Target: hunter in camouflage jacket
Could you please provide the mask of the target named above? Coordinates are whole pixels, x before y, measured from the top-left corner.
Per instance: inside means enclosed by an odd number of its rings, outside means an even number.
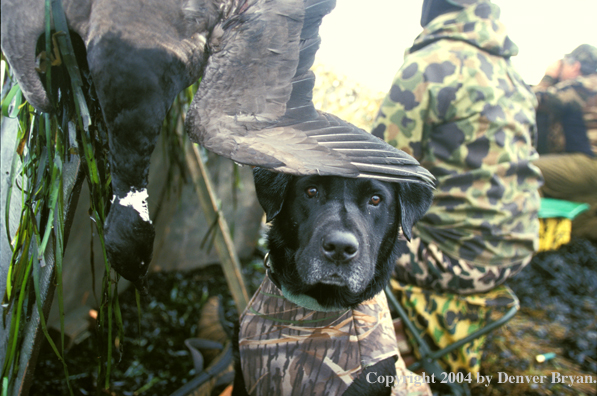
[[[538,245],[538,223],[537,214],[540,202],[538,190],[542,182],[541,173],[532,163],[538,156],[533,146],[536,132],[535,119],[536,97],[512,66],[509,59],[518,53],[518,47],[509,39],[499,19],[499,7],[486,0],[482,0],[459,11],[438,16],[427,25],[406,53],[404,63],[398,72],[391,88],[381,107],[372,133],[414,157],[437,178],[433,204],[425,216],[417,223],[415,232],[423,244],[433,243],[446,255],[452,259],[469,263],[480,269],[479,276],[484,276],[484,268],[495,267],[501,268],[526,265]]]
[[[541,192],[546,196],[554,198],[586,203],[591,207],[575,218],[572,224],[572,235],[597,241],[597,48],[583,43],[554,65],[559,65],[558,69],[554,69],[550,66],[540,83],[533,88],[539,101],[538,114],[547,114],[550,122],[547,129],[549,140],[560,144],[548,147],[554,151],[542,156],[534,163],[543,173],[545,181]],[[562,152],[555,152],[557,148]]]
[[[583,43],[570,54],[573,60],[586,63],[592,69],[592,73],[582,74],[575,78],[562,81],[549,75],[545,75],[537,86],[532,87],[539,101],[538,112],[546,112],[553,116],[556,120],[560,118],[567,112],[576,112],[581,114],[586,128],[586,136],[565,138],[565,152],[581,152],[592,157],[597,156],[597,72],[596,68],[597,62],[597,48]],[[575,141],[570,143],[571,138]]]

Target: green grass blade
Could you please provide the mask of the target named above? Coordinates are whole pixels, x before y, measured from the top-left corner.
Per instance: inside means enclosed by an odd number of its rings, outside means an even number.
[[[58,196],[60,192],[61,188],[61,169],[61,162],[59,162],[54,167],[52,174],[51,183],[50,185],[51,189],[49,198],[50,198],[48,205],[50,209],[45,229],[43,238],[39,247],[39,255],[42,256],[45,251],[49,238],[52,233],[53,229],[55,208],[58,200]],[[58,162],[61,159],[57,158]]]
[[[15,148],[14,150],[15,154],[12,160],[10,178],[10,185],[8,186],[6,202],[5,213],[5,222],[6,226],[7,238],[12,249],[14,250],[12,240],[10,233],[9,219],[13,186],[15,185],[16,176],[18,173],[17,169],[18,165],[19,156],[16,155],[20,143],[19,134],[15,142]]]
[[[77,63],[76,58],[70,37],[65,14],[60,0],[51,0],[52,15],[55,28],[57,32],[56,38],[58,42],[62,59],[68,71],[70,77],[73,84],[79,87],[83,86],[81,75]]]
[[[59,165],[60,174],[58,178],[57,195],[57,201],[55,207],[55,212],[57,212],[55,236],[55,252],[56,284],[58,295],[59,313],[60,321],[62,354],[64,355],[64,347],[65,343],[64,336],[64,316],[63,287],[62,268],[64,252],[64,189],[64,175],[62,171],[63,155],[64,155],[62,137],[62,133],[56,134],[56,148],[55,153],[56,157],[54,163]]]
[[[10,370],[13,366],[14,356],[16,355],[17,339],[17,333],[19,332],[21,316],[23,308],[23,303],[26,293],[25,283],[23,283],[19,291],[19,298],[16,307],[16,312],[11,323],[7,348],[7,352],[2,373],[3,378],[8,378]],[[32,260],[28,260],[25,272],[25,279],[27,279],[31,270],[32,264]]]
[[[67,364],[63,358],[63,354],[59,351],[49,334],[46,323],[45,318],[43,314],[41,298],[41,292],[39,283],[39,279],[40,265],[34,264],[33,267],[33,271],[34,287],[36,299],[36,303],[40,320],[41,327],[46,339],[54,352],[58,358],[62,363],[67,385],[70,395],[72,396],[73,392],[70,384]],[[37,262],[37,256],[35,251],[33,257],[35,263]],[[63,345],[61,346],[63,350]],[[64,343],[63,338],[62,341]]]
[[[145,392],[155,385],[157,383],[161,381],[161,378],[159,377],[155,377],[151,379],[150,382],[144,385],[140,388],[135,391],[134,393],[135,395],[139,395]]]
[[[3,92],[4,84],[5,77],[7,69],[8,68],[7,63],[4,59],[4,56],[3,53],[0,62],[0,92]]]
[[[19,85],[15,84],[6,96],[2,101],[2,116],[9,118],[16,118],[21,108],[22,100],[22,92]],[[9,112],[9,108],[13,101],[14,98],[15,106],[14,104],[13,110]]]

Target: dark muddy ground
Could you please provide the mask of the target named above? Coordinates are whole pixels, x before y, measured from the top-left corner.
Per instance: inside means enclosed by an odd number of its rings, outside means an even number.
[[[528,266],[518,275],[507,282],[521,301],[521,309],[509,323],[491,334],[485,350],[481,374],[493,375],[496,380],[500,372],[516,376],[546,376],[543,384],[527,383],[526,377],[523,383],[512,384],[504,383],[482,389],[484,386],[473,388],[475,395],[597,395],[597,245],[586,240],[577,239],[553,252],[542,252],[536,255]],[[570,383],[570,379],[561,382],[563,376],[570,376],[574,379],[592,377],[593,384]],[[537,362],[536,355],[555,352],[555,358],[541,363]]]
[[[487,387],[472,381],[472,395],[597,395],[597,384],[572,384],[551,383],[552,375],[569,376],[591,376],[597,382],[597,246],[584,240],[576,240],[554,252],[539,253],[524,271],[508,283],[521,300],[521,309],[512,321],[489,336],[480,375],[493,376],[492,383]],[[153,273],[149,280],[152,292],[150,300],[143,308],[140,334],[138,330],[137,311],[132,288],[120,296],[126,335],[123,354],[120,361],[113,369],[111,395],[168,395],[195,375],[191,358],[183,342],[196,334],[200,309],[209,296],[218,295],[222,297],[227,321],[232,322],[235,317],[235,309],[219,266],[211,266],[190,272]],[[94,395],[97,370],[95,337],[90,337],[69,350],[66,357],[69,365],[71,383],[75,395]],[[44,348],[40,354],[31,391],[31,395],[67,395],[62,368],[49,348]],[[246,278],[252,293],[259,284],[263,273],[262,261],[257,255],[255,260],[243,264]],[[500,372],[513,376],[545,376],[545,383],[498,383]],[[556,357],[543,363],[536,363],[536,355],[554,352]]]
[[[134,290],[131,286],[119,297],[125,332],[124,352],[120,360],[112,370],[112,381],[111,394],[128,396],[139,395],[168,395],[194,377],[195,372],[191,356],[184,344],[185,339],[194,337],[197,332],[197,324],[202,306],[210,296],[221,296],[228,326],[231,332],[236,310],[219,264],[187,272],[153,272],[149,277],[151,296],[142,309],[140,332]],[[94,395],[97,376],[97,346],[93,335],[70,349],[66,356],[72,387],[75,395]],[[30,395],[68,395],[63,370],[52,350],[46,344],[40,354]],[[262,266],[262,259],[243,264],[248,281],[259,278],[258,271]],[[249,285],[254,291],[256,286]]]

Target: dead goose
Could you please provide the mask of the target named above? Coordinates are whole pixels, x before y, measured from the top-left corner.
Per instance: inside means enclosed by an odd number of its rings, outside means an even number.
[[[147,211],[147,188],[150,157],[167,110],[179,92],[201,78],[201,83],[187,116],[186,129],[192,140],[212,151],[242,164],[254,165],[296,175],[318,174],[351,177],[372,177],[392,182],[411,181],[432,185],[434,178],[411,157],[366,132],[331,115],[316,111],[311,100],[315,77],[310,69],[320,42],[318,31],[322,18],[334,8],[335,0],[62,0],[69,28],[85,42],[89,66],[109,132],[110,158],[114,199],[106,221],[106,245],[111,263],[115,270],[146,294],[145,278],[151,258],[155,233]],[[40,0],[7,0],[2,2],[1,28],[2,50],[9,62],[26,97],[33,106],[42,111],[52,111],[47,95],[35,68],[35,46],[44,29],[44,2]]]

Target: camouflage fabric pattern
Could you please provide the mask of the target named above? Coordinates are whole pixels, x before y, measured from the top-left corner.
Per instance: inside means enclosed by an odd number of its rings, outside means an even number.
[[[545,133],[545,145],[543,148],[544,152],[539,151],[540,155],[555,153],[561,153],[565,152],[566,144],[563,127],[560,121],[551,113],[541,112],[543,113],[537,113],[537,120],[539,125],[540,117],[545,117],[545,128],[538,128],[539,139],[541,139],[541,135]]]
[[[539,102],[537,111],[548,113],[553,123],[557,125],[561,116],[567,111],[578,111],[582,112],[584,122],[587,129],[587,138],[593,154],[597,156],[597,73],[593,73],[592,75],[580,76],[575,79],[567,80],[560,82],[549,76],[544,76],[539,84],[533,88]]]
[[[410,320],[419,331],[419,335],[428,343],[433,350],[442,349],[476,331],[482,328],[488,323],[492,310],[498,309],[503,310],[519,304],[518,299],[507,286],[500,286],[487,293],[469,295],[465,296],[449,293],[440,293],[392,280],[391,285],[392,290],[398,300],[404,308]],[[482,336],[439,359],[440,365],[448,372],[479,373],[483,345],[486,337]],[[411,334],[411,345],[417,345],[413,339]],[[415,347],[415,356],[420,357]]]
[[[571,58],[581,63],[581,70],[582,74],[587,75],[597,73],[597,48],[591,45],[587,44],[581,44],[570,53],[567,57]]]
[[[396,264],[393,278],[403,282],[439,292],[445,292],[461,294],[469,294],[486,292],[500,285],[510,277],[521,271],[532,260],[531,255],[519,263],[508,267],[494,266],[477,266],[466,260],[454,258],[446,254],[434,242],[426,243],[419,237],[415,237],[408,243],[402,241],[398,242],[404,245],[407,252],[399,257]]]
[[[509,58],[519,51],[506,34],[505,29],[498,19],[499,8],[486,0],[482,0],[458,12],[444,14],[431,21],[407,52],[404,63],[396,75],[391,88],[381,107],[372,133],[414,157],[437,178],[433,204],[427,213],[417,224],[415,231],[425,242],[434,242],[444,252],[455,258],[467,260],[479,266],[514,266],[527,259],[538,248],[538,220],[540,172],[531,162],[538,157],[533,145],[536,133],[535,120],[536,97],[511,65]]]
[[[381,292],[374,298],[361,304],[357,308],[328,312],[314,311],[297,305],[284,298],[280,290],[267,276],[241,316],[240,323],[239,345],[241,362],[247,392],[252,395],[341,395],[365,368],[395,355],[398,359],[396,365],[398,376],[415,375],[405,369],[403,361],[400,357],[385,294]],[[393,389],[393,395],[432,395],[427,384],[404,381]]]

